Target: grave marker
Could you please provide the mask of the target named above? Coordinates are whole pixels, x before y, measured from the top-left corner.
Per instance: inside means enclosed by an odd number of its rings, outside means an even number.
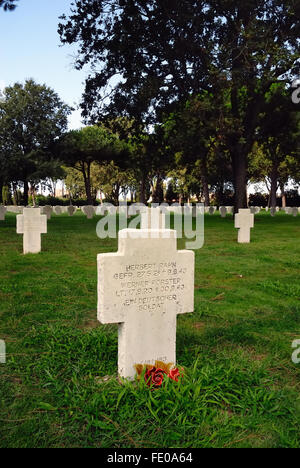
[[[41,214],[43,214],[47,216],[47,220],[50,220],[51,218],[52,213],[53,211],[51,206],[49,205],[45,205],[47,206],[41,207]]]
[[[238,243],[250,243],[250,238],[251,228],[254,228],[254,214],[251,214],[251,213],[250,209],[240,209],[238,214],[235,215],[235,228],[239,229],[238,236]]]
[[[119,244],[118,253],[98,254],[98,320],[102,323],[119,323],[118,371],[120,376],[133,379],[136,373],[135,364],[155,364],[156,360],[176,364],[176,315],[193,312],[194,308],[194,251],[177,251],[177,240],[176,231],[172,230],[142,230],[126,229],[119,232]],[[150,238],[154,231],[156,238]]]
[[[62,207],[58,206],[54,206],[56,207],[53,207],[53,212],[57,215],[61,215],[62,213]]]
[[[6,211],[7,213],[7,208],[5,206],[1,205],[0,206],[0,221],[5,221]]]
[[[293,207],[292,209],[292,213],[291,214],[295,217],[299,216],[298,215],[298,208],[297,207]]]
[[[23,253],[26,254],[31,253],[35,254],[41,252],[41,234],[47,234],[47,215],[41,215],[41,211],[40,208],[24,208],[22,215],[17,215],[17,234],[23,234]]]
[[[76,209],[74,206],[71,205],[67,207],[67,213],[70,215],[68,216],[73,216],[77,210]]]
[[[91,219],[93,218],[95,214],[95,210],[94,206],[90,205],[87,205],[82,207],[82,212],[86,215],[87,219]]]
[[[227,214],[227,208],[225,206],[221,206],[219,209],[220,214],[222,218],[226,218]]]

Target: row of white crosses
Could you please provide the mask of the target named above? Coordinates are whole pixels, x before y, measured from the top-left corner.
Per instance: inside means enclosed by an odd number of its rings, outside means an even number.
[[[66,206],[53,206],[48,205],[41,207],[41,214],[46,214],[49,221],[53,213],[60,215],[66,212],[69,216],[73,216],[78,209],[72,205]],[[81,207],[81,211],[85,214],[88,219],[92,219],[96,215],[103,215],[102,205],[95,207],[90,205]],[[7,207],[0,205],[0,221],[4,221],[6,213],[9,211],[18,214],[18,213],[22,214],[24,207],[20,206],[11,206]],[[230,206],[219,206],[219,212],[222,218],[226,218],[227,214],[234,214],[234,207]],[[281,209],[287,214],[296,217],[300,214],[300,208],[296,207],[287,207]],[[266,212],[270,212],[271,216],[274,217],[276,213],[280,211],[280,207],[272,208],[265,207]],[[216,211],[216,207],[205,207],[203,212],[213,215]],[[252,214],[258,214],[262,208],[258,207],[251,207],[250,209]],[[174,211],[172,207],[170,207],[169,211],[173,211],[181,214],[183,210],[179,205]],[[196,213],[196,207],[191,207],[191,212]]]
[[[47,234],[47,219],[51,216],[49,212],[42,210],[46,214],[41,214],[41,209],[37,208],[24,208],[23,214],[17,216],[17,234],[24,234],[23,243],[23,247],[24,254],[31,253],[39,253],[41,250],[41,234]],[[254,225],[254,214],[251,213],[249,209],[244,209],[239,211],[239,213],[235,215],[235,227],[239,229],[238,238],[239,243],[250,243],[250,232]],[[159,208],[154,209],[147,209],[141,216],[141,229],[146,229],[150,227],[156,229],[161,230],[165,230],[165,216],[161,213]],[[4,219],[6,211],[5,207],[0,206],[0,220]],[[92,213],[87,206],[84,211],[88,218],[92,217]],[[67,208],[73,208],[72,211],[74,213],[75,208],[71,207]]]
[[[24,254],[31,253],[39,253],[41,250],[41,234],[47,234],[47,220],[48,214],[41,214],[41,209],[37,208],[25,208],[22,215],[17,216],[17,234],[23,234],[23,250]],[[250,231],[254,226],[254,216],[249,210],[245,209],[246,210],[239,210],[239,212],[235,217],[235,227],[239,229],[238,238],[239,243],[250,243]],[[159,208],[156,209],[148,209],[142,214],[141,225],[141,229],[146,229],[150,227],[159,230],[165,230],[165,216],[160,212]],[[0,214],[4,219],[6,211],[5,207],[0,208]]]

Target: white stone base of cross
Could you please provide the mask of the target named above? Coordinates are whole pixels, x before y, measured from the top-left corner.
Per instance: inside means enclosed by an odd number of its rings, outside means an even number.
[[[33,254],[39,253],[41,250],[41,234],[47,234],[47,215],[41,215],[41,211],[40,208],[24,208],[23,215],[17,215],[17,234],[23,234],[23,253],[26,254],[32,253]]]
[[[239,229],[238,236],[238,243],[250,243],[250,240],[251,228],[254,228],[254,214],[251,214],[251,213],[250,209],[240,209],[238,214],[235,215],[235,228]]]
[[[135,364],[150,364],[154,365],[156,360],[176,364],[176,315],[194,311],[194,251],[177,251],[176,231],[172,230],[138,230],[126,229],[119,232],[119,246],[118,253],[98,254],[98,319],[102,324],[115,323],[119,324],[118,349],[118,372],[121,377],[133,379],[136,373]],[[149,237],[155,231],[155,236]]]

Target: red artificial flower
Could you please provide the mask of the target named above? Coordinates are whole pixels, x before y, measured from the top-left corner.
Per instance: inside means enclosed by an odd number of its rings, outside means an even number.
[[[167,374],[164,370],[160,368],[153,367],[145,373],[145,382],[146,382],[148,386],[153,386],[154,388],[158,388],[162,385],[164,378],[165,374],[166,376]]]
[[[171,379],[177,382],[178,382],[179,376],[180,378],[180,373],[178,368],[174,368],[170,370],[168,376]]]

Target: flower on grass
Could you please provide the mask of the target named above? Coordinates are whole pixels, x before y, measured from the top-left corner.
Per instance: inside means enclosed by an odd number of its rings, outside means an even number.
[[[168,376],[171,379],[177,382],[178,382],[178,380],[181,375],[178,368],[174,368],[170,370]]]
[[[183,376],[184,369],[182,367],[178,368],[172,367],[175,366],[171,363],[167,364],[161,361],[156,361],[155,365],[145,364],[136,364],[135,368],[137,372],[137,379],[139,380],[144,374],[144,380],[148,386],[154,389],[161,387],[166,377],[178,383],[179,377]]]
[[[163,369],[154,367],[153,365],[153,367],[145,373],[145,381],[148,386],[152,386],[155,388],[157,388],[161,386],[164,380],[165,375],[167,375],[167,374]]]

